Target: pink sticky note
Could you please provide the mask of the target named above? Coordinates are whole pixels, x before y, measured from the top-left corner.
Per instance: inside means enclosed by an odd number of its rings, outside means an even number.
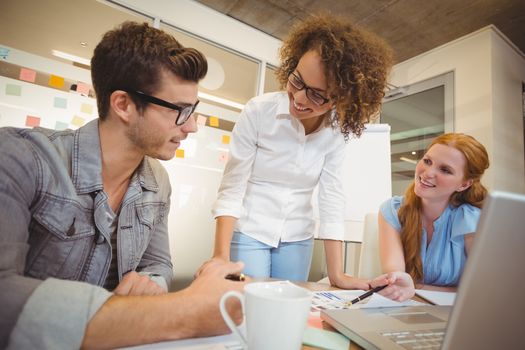
[[[205,125],[206,123],[206,119],[208,119],[204,116],[200,115],[198,115],[197,120],[197,124],[201,125]]]
[[[29,82],[34,83],[36,78],[36,71],[29,69],[25,68],[21,68],[20,70],[20,74],[19,79],[25,81]]]
[[[26,120],[26,121],[25,125],[29,127],[35,127],[40,125],[40,119],[39,117],[27,115]]]
[[[76,91],[81,94],[88,96],[89,95],[90,87],[89,85],[81,82],[78,82],[77,85],[77,89]]]
[[[220,163],[226,163],[228,159],[228,152],[220,152],[219,157],[219,159],[218,159]]]

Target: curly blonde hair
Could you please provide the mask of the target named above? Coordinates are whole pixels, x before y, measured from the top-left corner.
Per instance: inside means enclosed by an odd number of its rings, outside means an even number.
[[[287,85],[289,76],[296,68],[301,57],[310,50],[314,50],[319,54],[324,65],[324,71],[328,84],[328,97],[335,102],[335,113],[328,112],[328,120],[334,128],[338,126],[347,141],[350,133],[360,136],[366,123],[379,111],[384,93],[388,75],[393,61],[392,50],[384,41],[375,35],[358,28],[344,19],[326,14],[320,14],[312,16],[293,27],[288,36],[284,41],[280,51],[281,66],[277,69],[277,78],[283,89]]]

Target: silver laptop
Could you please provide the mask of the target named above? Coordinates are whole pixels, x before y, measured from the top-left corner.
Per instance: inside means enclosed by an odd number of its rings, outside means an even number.
[[[525,349],[525,196],[503,192],[493,192],[485,203],[478,226],[472,251],[468,259],[453,308],[445,306],[421,306],[397,308],[339,310],[323,310],[320,317],[353,341],[366,349]]]

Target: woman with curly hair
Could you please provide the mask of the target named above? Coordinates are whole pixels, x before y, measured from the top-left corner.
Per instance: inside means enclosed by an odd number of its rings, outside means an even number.
[[[324,240],[330,282],[338,287],[368,289],[368,281],[353,278],[343,273],[342,244],[344,233],[344,202],[341,174],[345,145],[351,134],[360,135],[366,122],[379,110],[392,59],[391,51],[383,41],[343,20],[329,15],[312,16],[295,27],[284,41],[280,53],[282,63],[277,74],[284,91],[255,97],[247,103],[234,128],[230,148],[230,158],[226,166],[213,212],[216,222],[216,235],[213,259],[240,261],[245,263],[245,274],[256,277],[267,277],[303,281],[307,280],[312,254],[315,223],[311,201],[314,188],[319,184],[320,231],[319,238]]]
[[[382,270],[387,273],[372,282],[373,286],[391,284],[380,293],[394,300],[407,300],[415,294],[415,285],[419,289],[429,289],[445,291],[455,291],[471,248],[483,201],[488,193],[479,180],[489,165],[488,155],[484,146],[471,136],[458,133],[448,133],[440,136],[433,140],[422,159],[418,162],[415,171],[415,178],[403,197],[395,196],[382,204],[379,215],[379,241]]]

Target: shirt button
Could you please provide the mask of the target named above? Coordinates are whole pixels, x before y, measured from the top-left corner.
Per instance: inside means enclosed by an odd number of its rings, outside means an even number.
[[[98,234],[97,241],[96,243],[99,244],[103,244],[105,242],[105,238],[102,234]]]

